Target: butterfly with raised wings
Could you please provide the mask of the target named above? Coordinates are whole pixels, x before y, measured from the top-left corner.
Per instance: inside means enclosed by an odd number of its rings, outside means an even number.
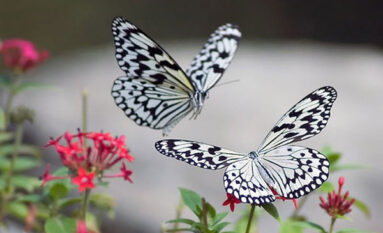
[[[200,113],[204,102],[208,95],[209,90],[215,86],[229,65],[237,48],[241,35],[236,25],[226,24],[218,28],[210,37],[207,42],[193,60],[189,68],[185,72],[168,53],[159,45],[136,26],[121,17],[113,19],[112,28],[115,47],[115,54],[118,64],[127,75],[117,78],[114,82],[111,92],[117,106],[131,119],[138,125],[162,130],[165,135],[182,119],[188,114],[193,111],[194,118]]]
[[[155,142],[155,147],[160,153],[198,167],[215,170],[227,167],[223,179],[226,192],[233,195],[242,202],[258,205],[273,202],[275,198],[274,192],[281,197],[289,199],[301,197],[316,189],[327,180],[329,173],[329,162],[326,157],[316,150],[306,147],[289,144],[307,139],[321,132],[326,125],[330,117],[330,110],[337,96],[336,90],[328,85],[312,92],[287,111],[271,130],[261,144],[258,149],[247,154],[235,152],[216,146],[193,141],[172,139]]]

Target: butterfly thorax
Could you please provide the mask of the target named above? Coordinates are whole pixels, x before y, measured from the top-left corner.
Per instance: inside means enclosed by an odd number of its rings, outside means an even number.
[[[259,156],[257,152],[253,151],[249,153],[249,158],[256,160],[257,160],[258,156]]]
[[[194,118],[195,119],[200,113],[202,109],[204,101],[208,98],[207,92],[201,91],[196,91],[192,97],[191,96],[191,100],[193,108],[193,114],[192,118]]]

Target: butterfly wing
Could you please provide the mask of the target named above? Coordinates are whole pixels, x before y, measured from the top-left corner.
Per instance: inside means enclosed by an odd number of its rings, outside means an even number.
[[[155,142],[155,148],[162,154],[174,158],[178,160],[183,161],[191,165],[207,169],[211,169],[214,170],[223,168],[236,161],[245,157],[245,155],[243,154],[224,149],[220,147],[198,142],[185,140],[180,140],[171,139],[167,140],[163,140]]]
[[[116,17],[112,24],[112,30],[116,52],[115,56],[120,67],[126,74],[126,77],[121,77],[116,80],[112,88],[112,95],[116,103],[125,113],[130,118],[140,125],[147,126],[156,129],[168,129],[188,113],[192,110],[190,99],[194,92],[194,88],[191,82],[176,62],[155,42],[141,30],[121,17]]]
[[[281,146],[306,139],[307,139],[319,133],[326,125],[330,117],[330,110],[337,96],[336,90],[329,86],[325,86],[316,90],[305,97],[289,110],[277,123],[272,129],[261,144],[258,150],[258,154],[264,154]]]
[[[201,92],[205,92],[212,88],[220,79],[233,58],[242,34],[238,29],[238,26],[230,24],[225,24],[227,25],[220,26],[215,32],[211,34],[207,42],[193,60],[190,66],[186,71],[187,76],[190,77],[196,89],[200,90]]]
[[[282,146],[260,157],[260,163],[270,179],[266,178],[270,186],[281,196],[287,198],[298,198],[309,193],[318,188],[327,180],[329,173],[329,162],[326,157],[317,151],[309,148],[298,146]]]
[[[224,176],[224,185],[227,193],[234,195],[239,200],[244,203],[249,203],[258,205],[272,202],[276,199],[275,198],[272,192],[263,178],[259,172],[257,165],[258,162],[252,159],[244,158],[229,165],[226,170]]]

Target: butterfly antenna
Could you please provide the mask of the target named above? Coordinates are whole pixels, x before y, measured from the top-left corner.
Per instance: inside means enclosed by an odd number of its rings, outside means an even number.
[[[221,83],[216,85],[215,87],[217,87],[229,84],[238,82],[241,80],[239,79],[235,80],[233,80]]]

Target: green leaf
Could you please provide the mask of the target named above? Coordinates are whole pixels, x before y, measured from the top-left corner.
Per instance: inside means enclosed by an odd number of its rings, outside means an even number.
[[[248,205],[248,207],[241,215],[240,219],[236,221],[236,223],[234,229],[235,232],[245,232],[250,214],[251,205]],[[264,212],[263,208],[255,208],[252,220],[251,219],[252,224],[251,226],[252,228],[256,226],[257,225],[259,216]]]
[[[0,132],[0,143],[3,143],[11,140],[12,139],[13,139],[14,134],[11,132]]]
[[[279,229],[279,233],[303,233],[303,227],[294,225],[292,221],[288,220],[281,222]]]
[[[326,193],[330,192],[334,190],[334,187],[332,183],[328,181],[327,181],[323,183],[318,189],[319,192]]]
[[[317,231],[318,232],[325,233],[326,231],[323,227],[315,223],[307,221],[300,221],[288,220],[284,222],[286,223],[291,227],[293,227],[303,229],[312,229]]]
[[[25,219],[28,213],[28,208],[26,204],[21,202],[9,202],[7,206],[7,211],[12,215],[20,219]]]
[[[65,184],[61,183],[54,183],[49,189],[49,196],[54,200],[58,200],[62,198],[63,198],[68,195],[70,190],[69,189]]]
[[[263,204],[262,207],[273,217],[279,222],[280,222],[280,219],[278,211],[276,207],[271,203],[265,203],[267,204]]]
[[[52,218],[47,220],[44,227],[46,233],[72,233],[76,232],[76,220],[72,218],[62,217],[64,218]]]
[[[5,114],[3,109],[1,107],[0,109],[0,130],[4,130],[6,127],[5,118]]]
[[[60,179],[52,180],[46,183],[46,184],[44,187],[43,194],[46,196],[50,196],[49,192],[51,187],[58,183],[62,184],[66,186],[68,190],[71,190],[74,186],[71,182],[69,178],[64,178],[66,179]],[[68,168],[64,167],[62,167],[58,169],[51,175],[55,176],[59,176],[64,177],[68,175],[69,173],[69,172]]]
[[[67,199],[63,199],[59,200],[58,205],[58,209],[60,210],[69,206],[76,204],[81,203],[82,199],[83,198],[69,198]]]
[[[226,226],[230,225],[230,222],[222,222],[218,224],[213,227],[213,231],[219,233],[217,232],[221,232]]]
[[[167,221],[166,223],[182,223],[190,225],[192,225],[196,222],[190,219],[182,218],[178,218],[180,219],[175,219]]]
[[[30,194],[28,195],[23,195],[19,197],[17,197],[17,201],[21,202],[34,203],[38,203],[42,201],[42,196],[37,194]]]
[[[179,188],[180,191],[182,199],[186,206],[187,206],[198,216],[199,216],[202,209],[202,198],[196,193],[194,191],[182,188]],[[199,206],[199,210],[198,208]]]
[[[334,164],[337,163],[342,156],[340,153],[330,153],[332,154],[328,154],[327,157],[330,163],[330,164]]]
[[[350,217],[343,215],[336,215],[336,218],[342,219],[347,221],[352,222],[352,219]]]
[[[86,225],[88,230],[90,230],[87,232],[100,232],[99,226],[96,216],[90,212],[87,212],[86,215]]]
[[[38,178],[34,177],[31,177],[23,175],[13,175],[11,181],[11,182],[15,187],[23,189],[29,192],[31,192],[41,186],[41,182]]]
[[[342,229],[342,230],[335,232],[338,233],[371,233],[371,231],[367,231],[358,229],[350,228],[345,228],[347,229]]]
[[[34,145],[33,145],[24,144],[19,146],[18,152],[19,156],[21,154],[28,155],[32,155],[38,158],[41,158],[42,156],[42,152],[41,154],[40,148]],[[12,144],[8,144],[0,147],[0,156],[4,156],[12,154],[14,151],[14,145]]]
[[[355,200],[354,204],[353,205],[359,209],[361,211],[368,217],[372,216],[371,215],[371,213],[369,209],[366,204],[359,200],[354,198]],[[354,199],[352,197],[348,197],[348,200]]]
[[[179,228],[175,229],[167,229],[166,232],[189,232],[187,231],[191,232],[195,232],[193,228]]]
[[[90,197],[90,202],[98,208],[106,210],[107,212],[108,217],[113,218],[114,216],[114,209],[116,205],[116,203],[113,197],[109,195],[98,193],[94,194],[93,193]]]
[[[34,89],[47,88],[51,88],[54,86],[45,83],[35,82],[31,82],[25,81],[19,84],[19,85],[15,87],[15,91],[14,89],[15,94],[19,93],[28,89]]]
[[[20,157],[16,159],[14,165],[14,171],[22,171],[30,169],[36,167],[40,166],[40,161],[34,158],[32,158]],[[7,171],[9,171],[11,164],[11,163],[9,158],[1,157],[0,158],[0,170]]]
[[[228,215],[228,212],[224,212],[222,213],[218,213],[212,220],[212,221],[211,225],[213,226],[217,224],[222,220]]]
[[[332,167],[330,163],[330,172],[332,172],[344,170],[350,170],[363,169],[367,169],[371,167],[371,166],[359,164],[343,164],[339,165],[337,164],[333,166]]]

